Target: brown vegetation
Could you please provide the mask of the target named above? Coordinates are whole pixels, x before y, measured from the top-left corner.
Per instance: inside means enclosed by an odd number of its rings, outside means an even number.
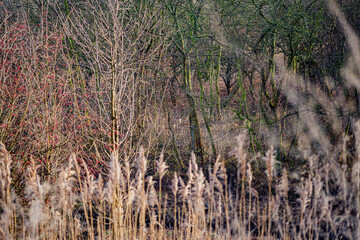
[[[26,3],[19,1],[0,3],[0,239],[360,239],[360,96],[360,40],[345,16],[349,13],[354,21],[354,12],[347,9],[348,0],[340,6],[334,1],[320,2],[264,1],[172,1],[66,0],[49,3],[33,0]],[[329,40],[328,29],[339,35],[333,28],[341,27],[349,50],[341,70],[326,78],[324,72],[333,65],[324,60],[329,48],[339,52],[339,45]],[[332,26],[322,30],[330,21]],[[22,8],[14,7],[18,2]]]

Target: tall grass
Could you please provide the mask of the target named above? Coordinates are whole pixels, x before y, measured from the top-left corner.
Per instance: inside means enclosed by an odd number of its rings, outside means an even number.
[[[280,172],[273,169],[272,161],[276,153],[271,147],[265,157],[268,186],[268,197],[263,201],[258,191],[252,187],[253,175],[251,165],[247,159],[243,160],[242,137],[239,137],[239,145],[235,153],[241,163],[238,182],[240,186],[240,199],[233,195],[224,162],[218,157],[207,178],[198,166],[194,154],[190,159],[186,178],[174,174],[171,191],[162,192],[160,186],[167,167],[161,155],[158,161],[158,172],[152,176],[147,173],[147,161],[141,148],[137,161],[136,173],[125,160],[121,165],[115,153],[111,157],[111,162],[106,182],[101,175],[96,179],[89,172],[84,164],[74,155],[69,158],[68,165],[61,170],[58,181],[54,184],[42,183],[37,173],[38,166],[33,160],[28,168],[26,176],[26,189],[28,204],[24,209],[16,207],[15,196],[11,194],[9,165],[11,159],[3,144],[1,144],[1,238],[6,239],[249,239],[253,237],[263,238],[300,239],[358,239],[359,195],[359,160],[350,170],[332,158],[327,161],[320,161],[315,154],[309,156],[307,174],[301,177],[289,176],[285,168]]]

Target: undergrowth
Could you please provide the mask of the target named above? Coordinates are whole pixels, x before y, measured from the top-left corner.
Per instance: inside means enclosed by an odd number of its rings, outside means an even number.
[[[81,123],[78,134],[85,132],[90,121],[81,119],[91,110],[69,106],[71,100],[87,99],[76,94],[72,97],[65,95],[58,99],[50,93],[61,93],[71,87],[65,84],[61,78],[57,80],[67,86],[44,93],[42,100],[32,96],[28,91],[30,77],[38,80],[39,85],[46,87],[53,75],[42,77],[32,71],[43,71],[37,63],[30,64],[28,68],[20,68],[21,60],[38,59],[24,51],[21,59],[13,59],[11,53],[21,47],[28,48],[26,41],[13,42],[14,49],[7,49],[4,67],[10,62],[15,69],[3,68],[2,74],[12,73],[18,81],[4,90],[2,106],[11,110],[2,112],[8,122],[0,124],[15,133],[4,143],[0,142],[0,239],[360,239],[360,120],[354,112],[359,111],[346,101],[343,93],[340,89],[336,98],[330,98],[315,86],[305,95],[301,90],[300,77],[283,68],[278,77],[284,80],[281,90],[299,113],[299,122],[304,134],[302,143],[297,145],[299,157],[304,164],[297,170],[290,169],[288,165],[278,161],[277,146],[268,146],[265,156],[255,157],[248,153],[248,136],[244,132],[237,137],[235,146],[230,146],[236,169],[229,167],[229,160],[219,155],[213,163],[201,168],[194,154],[189,159],[186,173],[169,170],[166,154],[162,154],[151,162],[147,159],[144,148],[140,148],[134,160],[114,148],[110,156],[106,156],[104,151],[99,151],[94,143],[89,147],[73,147],[70,138],[82,145],[87,142],[71,133],[72,129],[62,122],[58,128],[57,121],[70,112],[71,119],[66,119],[74,125]],[[330,8],[341,24],[351,50],[342,74],[344,82],[350,87],[360,92],[360,57],[359,40],[336,5],[330,0]],[[58,148],[66,148],[57,159],[56,154],[44,156],[38,150],[37,155],[27,154],[23,143],[27,141],[21,134],[27,134],[34,146],[47,147],[53,143]],[[336,134],[337,140],[330,139],[322,125],[322,118],[308,110],[315,106],[321,106],[321,110],[326,113],[328,128]],[[22,117],[22,109],[35,102],[40,106],[38,111],[28,113],[28,118]],[[54,39],[44,41],[51,46],[62,43],[54,32]],[[22,39],[23,27],[18,27],[12,33]],[[97,155],[98,162],[89,165],[90,154]],[[48,54],[40,57],[50,56],[61,62],[63,54],[53,55]],[[51,115],[56,107],[61,108],[58,116]],[[99,164],[104,163],[101,171],[93,171]],[[22,157],[27,159],[22,166],[17,166]],[[94,123],[90,132],[95,135],[97,128]],[[3,105],[11,99],[13,107]],[[14,184],[14,176],[19,176],[19,183]],[[72,154],[66,158],[62,156],[71,150]],[[13,188],[19,185],[24,187],[21,191]],[[48,66],[41,66],[51,70],[51,60]],[[53,73],[66,69],[53,69]],[[94,154],[89,151],[92,147],[96,150]],[[44,118],[46,113],[54,118]],[[44,171],[50,176],[44,178]]]

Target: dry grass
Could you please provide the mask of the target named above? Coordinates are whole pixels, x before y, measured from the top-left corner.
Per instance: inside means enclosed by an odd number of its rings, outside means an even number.
[[[207,178],[198,166],[194,154],[189,162],[186,180],[175,174],[171,186],[171,197],[161,191],[161,182],[167,170],[167,166],[162,155],[157,162],[157,176],[148,176],[147,171],[147,160],[144,154],[144,149],[140,149],[135,173],[126,160],[120,162],[116,154],[112,154],[109,174],[105,180],[101,175],[96,179],[90,174],[83,163],[73,155],[69,158],[68,165],[61,170],[57,184],[41,183],[37,170],[38,166],[32,160],[26,175],[26,190],[29,203],[23,211],[15,206],[14,197],[11,193],[9,177],[11,159],[3,144],[1,144],[1,172],[2,176],[1,180],[1,235],[3,239],[239,239],[264,238],[299,239],[358,239],[359,193],[359,161],[355,162],[352,171],[331,158],[327,161],[321,161],[315,154],[308,157],[309,166],[307,174],[301,178],[289,176],[285,168],[280,172],[274,169],[273,159],[276,154],[272,147],[264,158],[269,187],[267,201],[263,201],[257,190],[252,187],[253,176],[251,165],[246,156],[244,148],[245,136],[239,136],[238,141],[239,146],[233,152],[239,162],[238,186],[240,199],[233,195],[224,162],[218,157]]]

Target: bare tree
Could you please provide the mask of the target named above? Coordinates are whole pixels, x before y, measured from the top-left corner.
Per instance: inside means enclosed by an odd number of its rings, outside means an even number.
[[[161,94],[155,95],[157,83],[155,79],[158,66],[157,61],[161,60],[160,56],[164,46],[164,33],[160,19],[161,9],[156,1],[89,0],[84,3],[75,4],[68,15],[63,17],[67,29],[67,33],[73,43],[72,50],[77,53],[75,63],[88,70],[88,79],[84,81],[84,85],[88,85],[92,90],[96,92],[96,96],[93,100],[94,111],[90,114],[96,114],[103,129],[109,129],[107,140],[97,139],[95,140],[109,143],[112,151],[118,151],[120,147],[123,153],[131,150],[147,132],[152,126],[145,126],[144,122],[151,115],[156,118],[157,113],[152,106],[162,106],[154,104],[154,101],[161,101]]]

